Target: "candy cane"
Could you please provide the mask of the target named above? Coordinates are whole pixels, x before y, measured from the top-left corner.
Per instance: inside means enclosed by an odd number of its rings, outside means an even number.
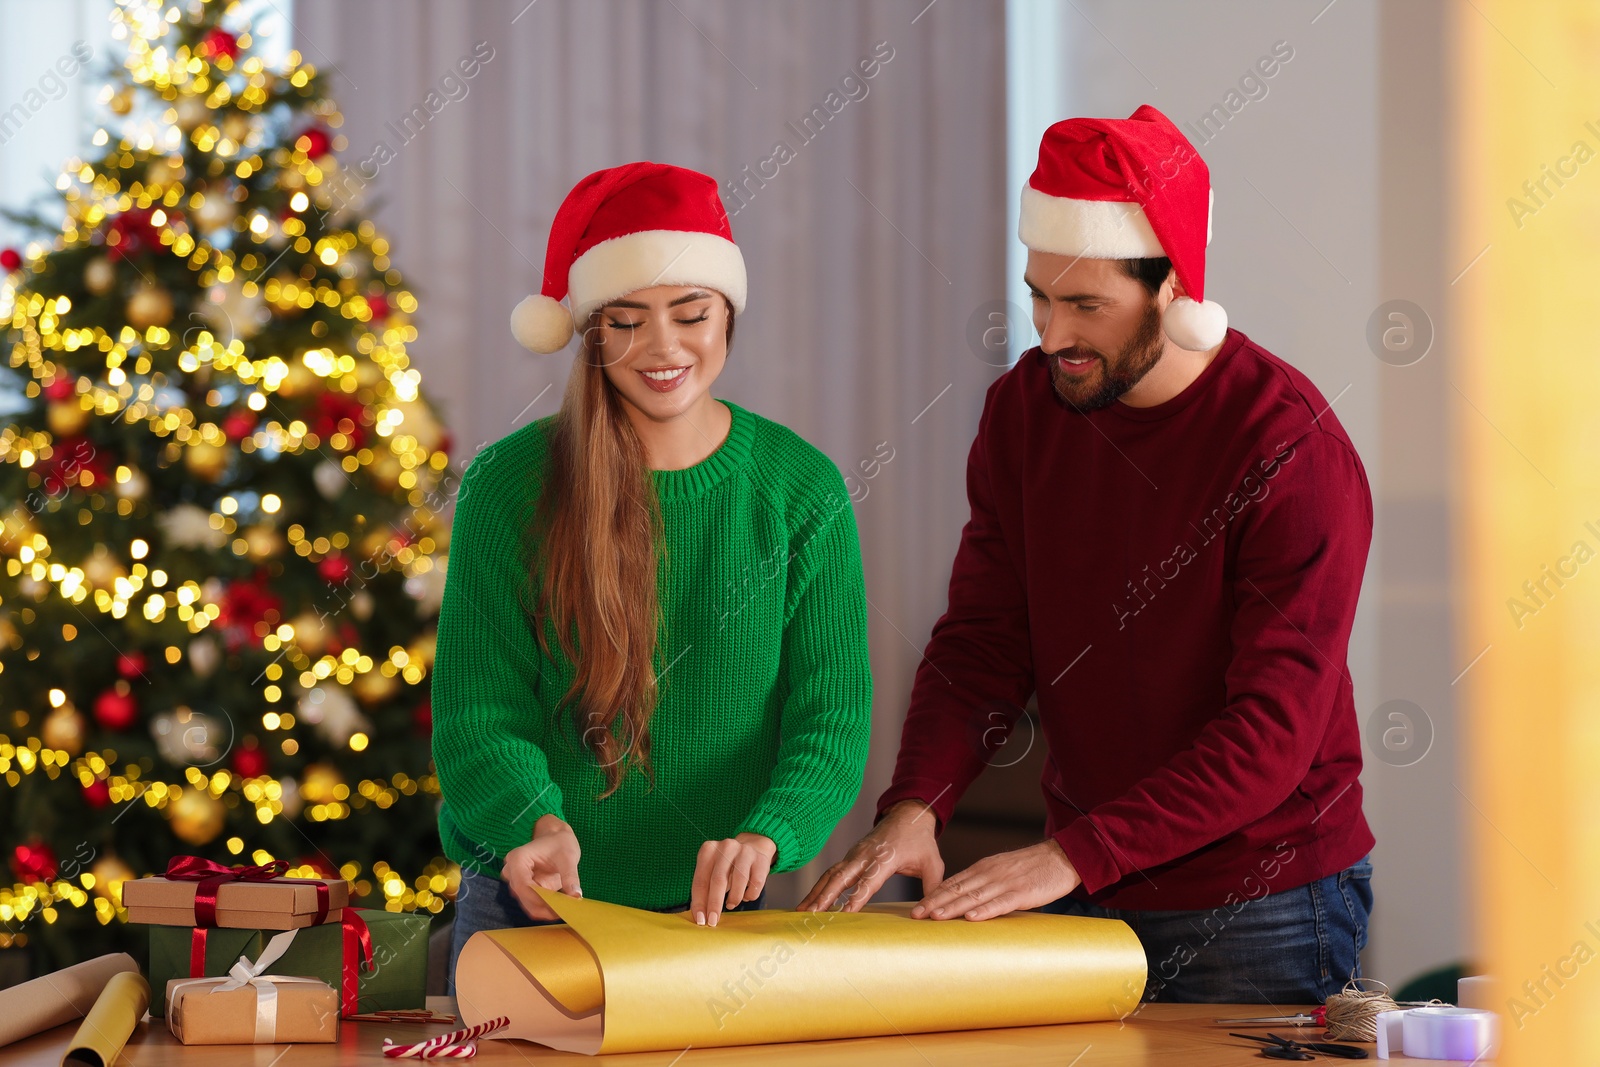
[[[392,1058],[473,1058],[477,1052],[476,1039],[496,1032],[509,1026],[509,1017],[499,1017],[476,1026],[447,1033],[411,1045],[399,1045],[386,1038],[382,1049],[384,1056]]]

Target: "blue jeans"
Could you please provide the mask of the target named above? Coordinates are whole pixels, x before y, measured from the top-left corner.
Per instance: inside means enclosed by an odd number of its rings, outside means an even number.
[[[498,877],[483,874],[463,868],[457,894],[448,976],[448,993],[455,996],[455,976],[457,960],[468,938],[479,931],[559,924],[557,920],[536,920],[528,916],[506,883]],[[756,899],[724,911],[758,910],[764,906],[765,886]],[[651,910],[659,912],[686,911],[690,902],[680,904]]]
[[[1320,1004],[1360,973],[1359,953],[1367,943],[1372,900],[1370,855],[1342,871],[1298,887],[1211,909],[1166,911],[1104,908],[1067,896],[1039,909],[1044,912],[1121,919],[1131,926],[1146,950],[1148,973],[1143,1000],[1169,1002],[1262,1003],[1281,1005]]]

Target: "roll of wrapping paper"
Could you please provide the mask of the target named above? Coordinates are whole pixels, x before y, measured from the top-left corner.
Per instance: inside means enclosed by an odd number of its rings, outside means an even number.
[[[97,957],[0,991],[0,1046],[83,1017],[90,1009],[111,978],[118,973],[139,971],[132,956],[120,953]]]
[[[150,988],[145,978],[137,972],[121,972],[111,978],[91,1009],[62,1059],[62,1067],[110,1067],[115,1061],[147,1010],[150,998]]]
[[[984,921],[911,919],[910,904],[870,904],[857,913],[768,910],[723,913],[717,926],[698,926],[686,915],[649,912],[539,889],[542,898],[566,924],[478,932],[465,945],[457,965],[457,1002],[464,1023],[473,1026],[504,1015],[511,1024],[496,1037],[528,1039],[560,1050],[590,1055],[1121,1019],[1137,1007],[1146,981],[1146,953],[1128,924],[1116,920],[1022,912]]]

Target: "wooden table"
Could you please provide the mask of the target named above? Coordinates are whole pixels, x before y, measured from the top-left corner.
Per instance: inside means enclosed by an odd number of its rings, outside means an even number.
[[[1181,1004],[1148,1004],[1122,1023],[1098,1023],[922,1034],[904,1036],[591,1057],[558,1052],[525,1041],[481,1041],[475,1063],[516,1064],[584,1063],[646,1067],[760,1063],[764,1067],[798,1064],[826,1064],[830,1067],[935,1067],[994,1064],[1063,1067],[1131,1067],[1148,1064],[1218,1067],[1269,1062],[1209,1020],[1304,1010],[1297,1006]],[[145,1019],[117,1063],[121,1067],[313,1067],[332,1065],[419,1062],[384,1059],[380,1052],[384,1036],[407,1042],[447,1031],[453,1027],[344,1022],[337,1044],[184,1046],[175,1042],[163,1020]],[[0,1065],[7,1067],[55,1067],[77,1028],[75,1022],[0,1049]],[[428,1006],[440,1011],[455,1011],[451,999],[430,997]],[[1319,1038],[1321,1030],[1301,1029],[1306,1040]],[[1447,1061],[1425,1061],[1437,1067],[1446,1067]],[[1279,1028],[1273,1032],[1292,1034],[1295,1028]]]

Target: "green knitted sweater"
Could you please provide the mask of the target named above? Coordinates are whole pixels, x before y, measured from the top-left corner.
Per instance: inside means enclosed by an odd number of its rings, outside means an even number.
[[[580,878],[587,897],[646,909],[687,903],[700,844],[744,832],[766,835],[777,847],[772,873],[794,870],[813,859],[860,792],[868,747],[872,688],[867,642],[867,611],[857,529],[841,473],[825,455],[784,427],[724,400],[732,413],[731,431],[716,452],[691,468],[652,472],[664,520],[665,546],[657,578],[664,618],[656,659],[662,694],[650,724],[655,786],[635,767],[604,801],[604,775],[578,734],[570,709],[557,706],[575,674],[547,623],[548,658],[540,649],[526,607],[531,601],[530,529],[541,486],[553,416],[522,427],[480,452],[463,476],[457,500],[432,682],[433,754],[443,797],[438,824],[447,856],[467,868],[498,876],[506,852],[530,840],[534,822],[548,812],[571,824],[581,847]]]

